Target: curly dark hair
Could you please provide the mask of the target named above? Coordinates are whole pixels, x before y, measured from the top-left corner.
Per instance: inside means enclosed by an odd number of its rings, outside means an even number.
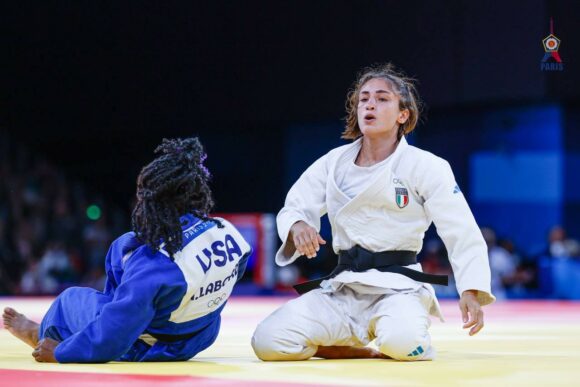
[[[358,122],[357,112],[359,101],[359,93],[364,84],[370,80],[377,78],[385,80],[399,97],[399,111],[409,109],[409,117],[405,123],[399,126],[397,134],[399,141],[403,135],[407,135],[414,130],[419,120],[422,104],[420,100],[415,86],[416,80],[408,77],[396,69],[394,65],[390,63],[384,64],[376,64],[361,70],[347,95],[346,106],[347,113],[345,129],[342,134],[341,138],[346,139],[356,139],[362,135]]]
[[[182,248],[182,230],[179,217],[189,213],[203,220],[210,220],[216,222],[221,227],[221,223],[215,219],[211,219],[208,215],[214,204],[211,191],[208,184],[211,176],[207,168],[203,164],[206,156],[198,137],[184,139],[163,139],[161,144],[155,150],[155,154],[162,154],[143,168],[137,179],[137,189],[136,193],[137,201],[132,214],[132,227],[138,238],[155,251],[159,250],[160,243],[165,242],[164,249],[172,256]]]

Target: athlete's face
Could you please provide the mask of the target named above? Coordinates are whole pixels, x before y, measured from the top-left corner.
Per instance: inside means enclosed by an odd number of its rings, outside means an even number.
[[[399,110],[399,96],[393,90],[390,84],[384,80],[377,77],[366,82],[362,87],[359,93],[358,114],[358,124],[363,135],[368,136],[384,136],[388,137],[392,136],[396,136],[398,127],[408,119],[409,115],[409,109]]]

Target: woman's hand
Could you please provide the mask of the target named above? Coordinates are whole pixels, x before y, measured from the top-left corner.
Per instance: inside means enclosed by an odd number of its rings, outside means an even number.
[[[293,243],[296,250],[302,255],[304,255],[309,258],[314,258],[322,245],[326,244],[326,242],[315,229],[303,221],[299,221],[294,223],[289,232],[288,241]]]
[[[40,340],[32,354],[37,362],[47,362],[56,363],[57,361],[54,355],[54,351],[59,344],[59,342],[55,340],[49,338],[45,338]]]
[[[463,329],[471,328],[468,335],[472,336],[478,333],[484,326],[484,322],[483,320],[484,314],[480,304],[477,298],[477,290],[467,290],[462,293],[459,305],[461,311],[464,324]]]

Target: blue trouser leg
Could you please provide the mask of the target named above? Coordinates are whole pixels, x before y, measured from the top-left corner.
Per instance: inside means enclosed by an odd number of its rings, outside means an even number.
[[[74,287],[67,289],[57,297],[42,320],[39,331],[39,340],[45,337],[49,337],[59,341],[62,341],[85,328],[88,324],[95,320],[104,305],[112,300],[112,297],[90,288]]]
[[[103,307],[108,303],[112,301],[112,297],[90,288],[73,287],[66,290],[58,296],[49,309],[41,323],[39,331],[39,340],[48,337],[58,341],[62,341],[82,330],[98,317]],[[136,341],[126,354],[122,355],[118,360],[125,361],[173,361],[186,360],[210,346],[215,340],[219,332],[221,318],[218,315],[210,324],[193,337],[187,340],[169,343],[159,342],[151,346],[140,340]]]

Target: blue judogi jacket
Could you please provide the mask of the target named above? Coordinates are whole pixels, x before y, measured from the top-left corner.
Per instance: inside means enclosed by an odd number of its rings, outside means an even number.
[[[202,221],[189,215],[182,218],[183,232],[183,248],[172,257],[163,249],[163,243],[157,252],[140,242],[132,232],[124,234],[112,243],[106,258],[107,282],[103,293],[85,288],[71,288],[61,294],[54,302],[42,323],[39,332],[40,337],[51,337],[61,341],[54,352],[58,362],[105,362],[113,360],[136,361],[165,361],[186,360],[208,347],[215,341],[220,328],[220,314],[237,281],[243,275],[251,248],[238,231],[232,224],[222,219],[223,228],[219,228],[214,221]]]

